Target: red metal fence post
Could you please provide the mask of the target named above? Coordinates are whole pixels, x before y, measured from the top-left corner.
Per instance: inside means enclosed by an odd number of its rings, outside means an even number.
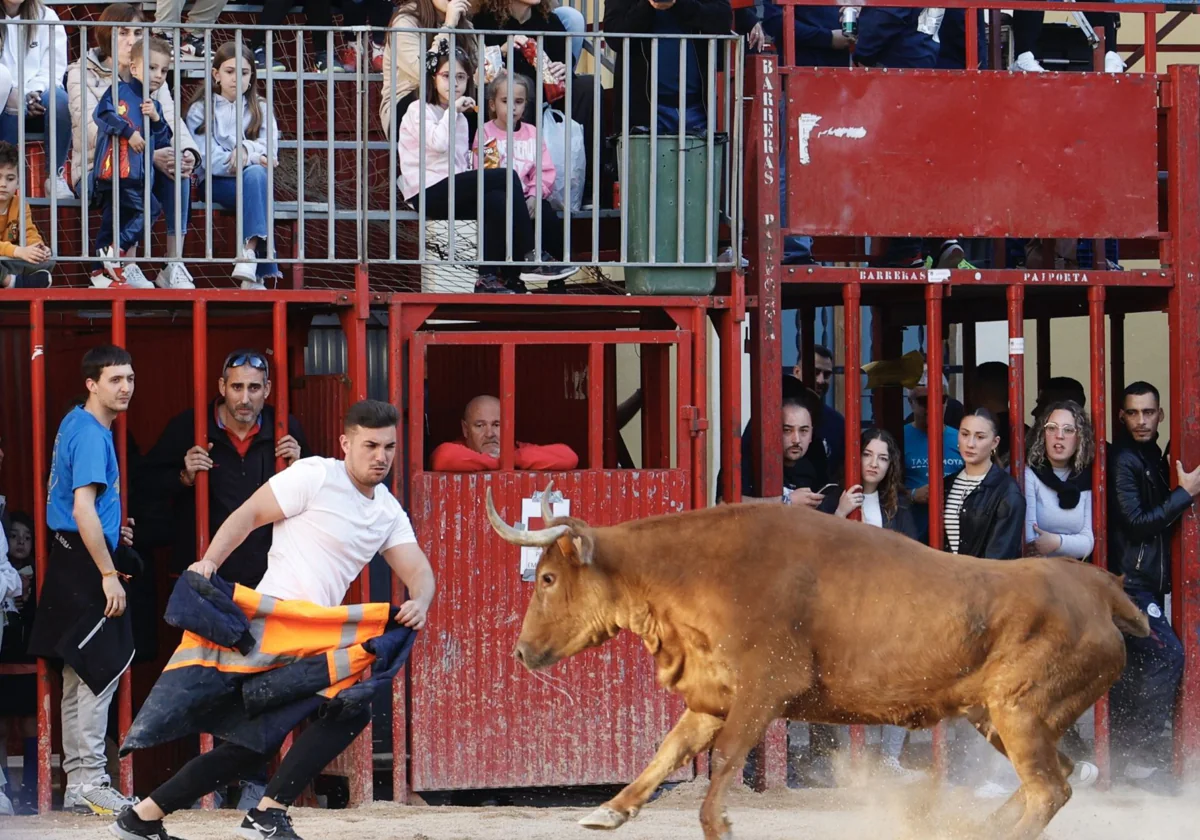
[[[129,512],[128,503],[128,488],[129,480],[127,450],[127,416],[123,413],[117,417],[114,434],[118,455],[120,482],[121,521],[123,525]],[[131,668],[127,668],[122,674],[119,682],[117,699],[118,707],[118,742],[123,743],[132,723]],[[112,302],[112,322],[111,329],[112,343],[120,347],[127,347],[126,312],[125,301],[119,299]],[[132,755],[127,755],[120,760],[120,790],[127,796],[133,795],[133,776]]]
[[[604,468],[603,456],[604,448],[604,364],[605,346],[601,341],[588,344],[588,385],[587,400],[588,422],[588,469],[599,470]]]
[[[1195,337],[1200,334],[1200,135],[1195,129],[1200,120],[1200,67],[1174,64],[1170,69],[1170,85],[1174,97],[1168,112],[1168,229],[1171,234],[1171,258],[1176,282],[1169,295],[1171,411],[1171,456],[1192,469],[1200,460],[1200,418],[1194,408],[1200,401],[1200,360],[1195,351]],[[1185,649],[1185,667],[1177,719],[1177,760],[1181,770],[1191,771],[1200,759],[1200,525],[1193,507],[1184,514],[1172,545],[1175,561],[1172,601],[1172,624]]]
[[[699,306],[692,309],[693,377],[693,396],[691,401],[694,408],[692,419],[692,507],[696,509],[707,506],[709,495],[706,466],[707,462],[708,399],[707,388],[707,352],[708,322],[706,310]]]
[[[844,423],[845,429],[844,486],[848,488],[860,482],[861,439],[861,344],[862,328],[861,319],[861,284],[851,283],[843,287],[843,308],[845,345],[843,365],[844,371],[845,407]],[[866,748],[865,727],[858,725],[850,726],[851,762],[858,767],[865,758]],[[861,518],[856,511],[855,518]]]
[[[46,415],[45,310],[44,300],[35,299],[30,302],[30,328],[31,360],[30,391],[32,407],[33,453],[34,521],[43,525],[46,521],[47,491],[45,478],[48,473],[46,447],[47,419]],[[48,813],[52,806],[51,761],[52,739],[52,693],[48,666],[45,659],[37,659],[37,747],[38,813]],[[34,529],[35,547],[35,585],[39,600],[48,562],[48,546],[46,527],[38,527]]]
[[[941,283],[929,283],[925,290],[926,314],[927,428],[929,459],[928,531],[930,547],[942,549],[943,535],[942,511],[943,507],[944,465],[943,431],[944,426],[943,383],[944,358],[942,337],[943,329],[943,301],[945,289]],[[940,722],[934,727],[932,735],[933,768],[935,777],[940,780],[945,779],[948,767],[948,758],[946,746],[946,723]]]
[[[392,800],[406,805],[409,800],[407,764],[408,748],[407,705],[408,669],[407,664],[393,679],[391,698],[392,719],[391,734],[392,760]],[[403,357],[402,304],[394,296],[388,303],[388,400],[399,409],[404,405],[403,380]],[[392,473],[391,490],[396,499],[407,500],[403,485],[406,461],[401,457],[395,461]],[[402,584],[395,574],[390,574],[391,603],[400,603],[402,598]],[[418,424],[422,419],[413,417],[410,412],[406,422]],[[402,411],[401,429],[406,421]]]
[[[1020,486],[1024,487],[1024,387],[1025,377],[1024,352],[1024,285],[1009,285],[1006,290],[1008,307],[1009,343],[1009,417],[1010,427],[1009,470]]]
[[[1091,365],[1090,370],[1091,411],[1094,429],[1095,449],[1093,468],[1093,522],[1094,544],[1091,561],[1103,568],[1107,567],[1106,533],[1107,502],[1106,493],[1107,401],[1105,391],[1107,384],[1105,368],[1106,355],[1105,312],[1106,289],[1101,285],[1088,288]],[[1111,765],[1108,710],[1108,695],[1104,694],[1096,704],[1094,721],[1096,762],[1100,773],[1099,786],[1106,789],[1111,784]]]
[[[193,368],[192,374],[193,424],[194,445],[208,447],[208,400],[206,387],[208,352],[208,316],[207,303],[202,299],[196,299],[193,303],[192,336]],[[201,469],[196,475],[194,485],[196,529],[196,558],[202,558],[208,547],[210,534],[208,472]],[[201,733],[199,737],[199,747],[202,755],[213,749],[213,736],[209,733]],[[201,798],[201,807],[206,810],[215,808],[215,796],[210,792]]]

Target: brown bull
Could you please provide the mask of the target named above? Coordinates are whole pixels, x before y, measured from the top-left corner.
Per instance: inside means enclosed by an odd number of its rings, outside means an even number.
[[[594,528],[575,518],[555,519],[543,505],[546,529],[518,532],[497,515],[488,490],[489,522],[508,543],[544,547],[515,655],[528,669],[539,670],[628,630],[640,636],[655,660],[659,684],[683,696],[687,709],[642,775],[581,823],[590,828],[617,828],[634,815],[669,775],[700,752],[712,747],[711,784],[699,815],[706,840],[727,840],[733,836],[723,808],[727,788],[775,718],[834,724],[895,724],[920,729],[962,714],[1014,765],[1022,786],[992,818],[994,827],[1014,838],[1036,838],[1069,798],[1071,763],[1055,746],[1063,733],[1120,675],[1126,658],[1122,634],[1149,635],[1148,621],[1123,591],[1119,579],[1092,565],[1055,558],[1002,562],[955,556],[934,550],[891,532],[800,508],[768,505],[732,505]]]

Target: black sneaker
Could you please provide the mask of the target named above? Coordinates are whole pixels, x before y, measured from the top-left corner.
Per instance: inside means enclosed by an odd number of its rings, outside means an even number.
[[[314,64],[317,72],[324,73],[328,71],[329,67],[329,61],[327,51],[317,51],[314,56]]]
[[[479,278],[476,282],[474,288],[474,293],[489,294],[512,294],[514,293],[505,283],[501,278],[493,274],[480,274]]]
[[[204,41],[203,37],[193,33],[184,33],[180,41],[180,48],[182,56],[202,60],[206,58]]]
[[[166,831],[161,820],[155,821],[144,821],[135,813],[133,807],[126,807],[120,813],[117,819],[109,828],[109,833],[121,840],[181,840],[181,838],[171,837]]]
[[[505,286],[514,293],[519,294],[525,294],[529,293],[529,289],[524,281],[518,277],[513,278],[511,277],[505,281]]]
[[[256,69],[261,72],[266,71],[266,52],[265,47],[259,47],[254,50],[254,56]],[[281,72],[287,69],[279,56],[278,51],[274,51],[272,58],[272,70],[276,72]]]
[[[252,809],[247,813],[238,831],[239,836],[248,840],[303,840],[294,831],[290,817],[286,810],[271,808],[263,810]]]
[[[520,280],[532,282],[555,280],[564,280],[578,272],[578,267],[568,265],[555,261],[551,255],[543,251],[540,255],[541,265],[532,266],[522,271],[519,276]],[[525,261],[531,263],[540,257],[531,252],[526,255]]]

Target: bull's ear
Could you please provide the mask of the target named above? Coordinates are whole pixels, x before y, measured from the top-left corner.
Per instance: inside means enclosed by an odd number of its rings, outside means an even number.
[[[590,565],[593,557],[594,544],[591,536],[587,534],[568,533],[558,539],[557,545],[561,553],[568,559],[580,565]]]

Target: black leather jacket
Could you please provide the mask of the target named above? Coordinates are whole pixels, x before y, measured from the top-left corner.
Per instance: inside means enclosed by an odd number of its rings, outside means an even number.
[[[965,499],[959,514],[959,554],[992,559],[1017,559],[1022,557],[1026,503],[1022,489],[1006,470],[994,463],[979,486]],[[958,472],[944,479],[944,493],[947,498]],[[948,544],[943,530],[944,546]]]
[[[1170,527],[1193,503],[1192,497],[1182,488],[1170,489],[1169,474],[1156,441],[1140,444],[1123,433],[1109,450],[1108,566],[1113,573],[1125,576],[1124,585],[1127,590],[1146,591],[1161,596],[1171,591]]]

